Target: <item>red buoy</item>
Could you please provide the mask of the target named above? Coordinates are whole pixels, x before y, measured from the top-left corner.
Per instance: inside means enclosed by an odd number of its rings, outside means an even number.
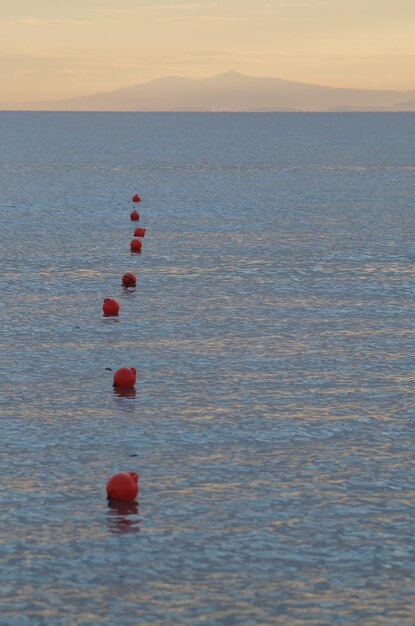
[[[138,221],[140,218],[140,214],[135,210],[134,210],[130,213],[130,217],[131,221]]]
[[[107,498],[111,500],[117,500],[130,501],[135,499],[139,492],[138,475],[134,472],[122,472],[114,475],[110,478],[106,486]]]
[[[103,302],[103,312],[105,316],[118,316],[119,310],[119,304],[117,300],[112,298],[105,298]]]
[[[125,367],[117,370],[114,374],[113,381],[113,385],[116,387],[126,388],[130,388],[134,386],[136,382],[136,368],[129,368]]]
[[[144,237],[146,232],[146,229],[139,227],[135,229],[134,234],[135,237]]]
[[[134,194],[136,195],[133,195],[132,200],[134,202],[141,202],[141,198],[138,194]]]
[[[136,285],[136,277],[132,272],[128,272],[123,275],[122,280],[122,285],[126,287],[135,287]]]
[[[140,252],[142,247],[142,241],[139,239],[132,239],[130,243],[130,247],[131,251],[136,252]]]

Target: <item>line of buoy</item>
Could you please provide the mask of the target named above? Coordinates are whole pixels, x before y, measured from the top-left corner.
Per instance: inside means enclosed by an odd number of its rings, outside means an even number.
[[[114,475],[110,478],[106,486],[107,496],[109,500],[117,500],[130,501],[135,499],[139,492],[138,474],[134,472],[122,472]]]
[[[137,210],[133,210],[130,214],[130,217],[131,221],[139,221],[140,217],[140,215]]]
[[[132,252],[140,252],[142,248],[142,241],[139,239],[132,239],[130,243],[130,248]]]
[[[110,478],[106,486],[107,497],[110,502],[117,501],[134,501],[139,492],[138,474],[134,472],[122,472],[114,475]],[[123,397],[135,397],[135,387],[137,374],[135,367],[121,367],[113,374],[113,387],[117,394]],[[118,316],[120,306],[117,300],[107,297],[103,303],[103,310],[104,316]],[[136,287],[136,277],[134,273],[130,272],[126,272],[122,277],[122,285],[126,288],[131,288]],[[130,243],[130,250],[133,252],[141,252],[143,242],[139,239],[133,239]],[[134,232],[134,237],[144,237],[146,232],[145,228],[136,228]],[[131,221],[138,221],[141,215],[134,209],[130,214]],[[141,197],[137,194],[132,196],[132,202],[141,202]]]
[[[112,298],[106,298],[104,299],[103,304],[103,310],[104,316],[118,316],[120,306],[117,300]]]
[[[136,380],[136,369],[132,367],[124,367],[119,369],[114,373],[113,380],[113,386],[116,387],[127,388],[131,388],[135,386]]]
[[[125,287],[135,287],[136,285],[136,275],[131,272],[126,272],[122,277],[122,285]]]

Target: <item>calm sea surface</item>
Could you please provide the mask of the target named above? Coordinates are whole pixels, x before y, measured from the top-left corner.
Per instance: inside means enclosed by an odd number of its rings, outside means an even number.
[[[413,625],[415,621],[415,438],[414,434],[415,114],[70,114],[1,112],[0,117],[1,348],[0,385],[1,396],[0,623],[7,626],[270,625]],[[125,469],[140,472],[141,488],[137,505],[108,506],[104,488],[111,474]],[[141,255],[130,254],[132,193],[142,194],[140,225],[148,229]],[[112,371],[123,366],[137,367],[136,396],[126,397],[113,392]],[[103,297],[119,299],[120,318],[102,318]],[[126,270],[138,273],[138,289],[124,292],[119,281]]]

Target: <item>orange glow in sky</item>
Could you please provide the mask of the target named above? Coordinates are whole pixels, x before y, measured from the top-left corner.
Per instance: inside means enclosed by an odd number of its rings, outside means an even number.
[[[231,69],[254,76],[267,76],[331,86],[376,89],[415,89],[414,67],[415,55],[415,0],[178,0],[72,0],[68,3],[45,0],[2,0],[0,11],[0,101],[7,102],[73,97],[111,90],[169,75],[205,78]]]

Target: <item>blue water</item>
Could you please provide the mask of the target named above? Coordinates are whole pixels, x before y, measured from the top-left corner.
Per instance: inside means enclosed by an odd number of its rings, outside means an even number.
[[[8,626],[267,625],[411,625],[415,624],[414,304],[415,114],[153,114],[1,113],[0,117],[1,347],[0,385],[1,439],[0,575],[1,623]],[[141,488],[137,504],[108,506],[104,487],[112,473],[138,470]],[[132,193],[142,195],[140,226],[148,228],[141,255],[130,254]],[[136,396],[125,397],[112,391],[112,373],[120,366],[137,367]],[[107,295],[120,300],[120,317],[102,318],[102,301]],[[119,281],[125,271],[137,272],[137,290],[124,292]]]

